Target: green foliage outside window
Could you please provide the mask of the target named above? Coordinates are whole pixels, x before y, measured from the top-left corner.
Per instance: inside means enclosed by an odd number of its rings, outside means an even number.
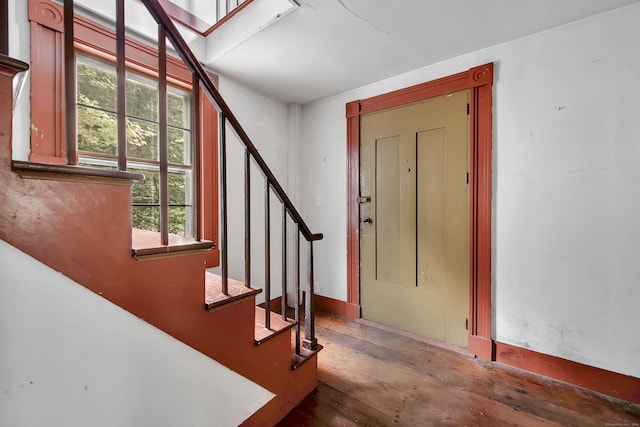
[[[157,83],[146,78],[128,73],[126,82],[127,148],[128,170],[145,175],[145,181],[133,185],[133,227],[155,231],[160,231],[160,194],[158,108],[158,92]],[[78,151],[86,153],[87,162],[100,160],[100,164],[107,167],[116,167],[117,161],[116,73],[114,67],[84,59],[78,58],[77,75]],[[169,191],[169,233],[184,235],[190,234],[189,226],[191,211],[190,133],[189,98],[187,93],[172,88],[168,95],[168,155],[170,172],[168,177]],[[135,205],[157,205],[153,206],[139,206]]]

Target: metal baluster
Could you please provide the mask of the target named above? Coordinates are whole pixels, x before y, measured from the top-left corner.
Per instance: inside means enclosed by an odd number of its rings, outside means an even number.
[[[265,328],[270,330],[270,315],[271,311],[270,302],[270,274],[271,276],[270,255],[270,184],[268,178],[265,181],[265,281],[264,286],[265,308]]]
[[[220,133],[219,138],[220,152],[219,157],[220,173],[220,206],[221,222],[220,239],[222,243],[221,252],[222,287],[222,293],[228,296],[228,257],[227,232],[228,226],[227,203],[227,184],[226,161],[226,118],[223,112],[219,114],[219,125]]]
[[[7,56],[9,55],[8,44],[9,46],[8,37],[8,0],[0,0],[0,20],[1,18],[0,27],[0,53]]]
[[[314,310],[314,282],[313,259],[313,241],[309,239],[308,246],[308,287],[305,302],[305,338],[303,344],[304,347],[311,350],[315,350],[317,347],[317,341],[315,337]]]
[[[305,317],[306,321],[304,347],[314,350],[321,348],[315,339],[314,303],[313,241],[323,239],[322,234],[312,234],[305,222],[295,208],[267,165],[195,56],[177,30],[169,17],[156,0],[142,0],[158,23],[167,29],[166,33],[182,58],[195,75],[200,79],[199,83],[217,106],[220,112],[220,157],[221,231],[220,229],[222,255],[221,259],[223,288],[223,292],[228,295],[227,209],[226,144],[226,121],[234,129],[246,150],[246,158],[254,161],[265,176],[266,182],[267,211],[271,190],[284,203],[283,226],[286,227],[286,215],[290,216],[295,226],[296,238],[295,243],[295,273],[294,296],[296,331],[295,351],[297,356],[301,356],[300,305],[300,233],[309,243],[308,266],[308,285],[305,304]],[[73,23],[72,13],[66,13],[65,24],[72,29]],[[286,254],[286,232],[283,228],[283,254]],[[269,215],[267,212],[267,234],[266,238],[270,240]],[[286,265],[288,261],[286,255],[283,258],[283,274],[286,274]],[[73,6],[71,0],[64,0],[66,9]],[[227,13],[231,12],[230,0],[226,0]],[[264,257],[268,257],[267,268],[270,269],[270,250]],[[217,15],[222,13],[222,5],[218,2]],[[245,202],[248,208],[250,198],[247,191]],[[283,280],[284,293],[286,296],[286,276]],[[246,224],[250,224],[250,215],[247,214]],[[65,38],[65,47],[69,44],[69,38]],[[70,97],[75,105],[75,93]],[[267,282],[270,282],[270,270],[267,275]],[[248,257],[250,261],[250,251],[246,249]],[[267,295],[267,306],[271,300]],[[250,248],[250,238],[246,247]],[[283,302],[286,310],[286,298]],[[248,232],[250,236],[250,227],[247,227]],[[250,269],[247,269],[248,274],[250,278]],[[74,37],[70,37],[71,45]],[[71,150],[75,150],[75,142]],[[236,1],[236,6],[242,2]],[[67,100],[70,95],[67,90]],[[266,246],[271,246],[267,240]],[[68,48],[66,52],[73,52]],[[73,69],[67,65],[68,70]],[[68,36],[71,31],[66,31]]]
[[[282,272],[282,285],[281,304],[281,308],[282,320],[285,321],[287,320],[287,315],[286,311],[287,307],[287,229],[287,212],[286,205],[282,203]]]
[[[74,45],[74,32],[73,28],[74,16],[74,4],[73,0],[64,0],[64,62],[65,76],[64,80],[65,84],[65,113],[67,164],[72,165],[77,165],[77,139],[76,86],[76,65]]]
[[[296,239],[295,248],[295,277],[294,306],[295,333],[295,354],[300,356],[300,303],[299,299],[300,289],[300,228],[298,223],[295,223],[295,230]]]
[[[118,164],[118,169],[123,171],[127,169],[127,146],[126,123],[126,74],[125,61],[126,55],[125,48],[125,11],[124,0],[117,0],[116,5],[116,49],[117,55],[116,62],[117,84],[117,130]]]
[[[168,188],[168,128],[167,93],[167,82],[166,31],[162,25],[158,25],[158,42],[159,78],[158,88],[159,96],[159,143],[160,165],[160,194],[161,210],[160,214],[161,236],[162,245],[169,245],[169,211]]]
[[[245,160],[244,164],[245,170],[245,196],[244,200],[245,208],[245,285],[247,288],[251,287],[251,222],[250,217],[251,213],[250,202],[251,185],[250,181],[251,177],[250,170],[250,155],[249,151],[245,149]]]

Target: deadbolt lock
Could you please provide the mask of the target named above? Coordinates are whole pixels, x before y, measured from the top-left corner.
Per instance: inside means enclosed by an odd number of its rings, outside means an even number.
[[[369,196],[361,196],[357,198],[357,202],[360,204],[367,203],[371,202],[371,197]]]

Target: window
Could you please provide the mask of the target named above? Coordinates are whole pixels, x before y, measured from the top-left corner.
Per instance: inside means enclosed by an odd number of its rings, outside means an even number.
[[[178,58],[167,56],[168,106],[168,137],[169,233],[215,241],[218,235],[217,204],[217,111],[201,92],[198,112],[200,129],[191,129],[191,96],[192,74]],[[77,14],[74,18],[74,28],[77,65],[78,160],[81,165],[97,168],[117,168],[117,137],[115,73],[115,31]],[[159,230],[158,86],[153,76],[158,73],[158,56],[156,48],[126,37],[127,135],[127,170],[145,175],[145,181],[134,185],[132,192],[132,225],[134,229]],[[29,18],[31,22],[31,149],[29,162],[66,165],[65,118],[61,107],[64,96],[64,78],[62,6],[54,0],[29,0]],[[207,251],[207,267],[217,266],[219,262],[219,249]],[[195,154],[191,147],[196,134],[202,142],[200,152]],[[199,236],[195,236],[195,214],[200,214],[202,228]],[[200,157],[200,176],[194,176],[194,159]],[[200,194],[194,193],[195,184],[199,184]]]
[[[158,82],[127,70],[126,76],[127,170],[144,174],[145,180],[132,186],[132,227],[160,232],[160,175],[158,138]],[[84,56],[77,56],[77,113],[79,165],[117,169],[116,71],[113,65]],[[169,223],[169,232],[188,237],[193,236],[193,178],[190,119],[190,94],[181,89],[169,86],[168,97]]]

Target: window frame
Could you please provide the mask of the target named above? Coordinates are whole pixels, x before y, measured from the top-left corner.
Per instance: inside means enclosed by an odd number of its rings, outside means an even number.
[[[51,0],[29,0],[29,12],[31,43],[31,146],[29,162],[61,165],[67,165],[65,133],[64,94],[64,48],[63,7]],[[198,197],[198,207],[202,225],[201,235],[196,237],[217,242],[218,238],[217,132],[217,111],[200,89],[200,129],[192,129],[192,133],[199,132],[202,143],[200,149],[200,193]],[[74,46],[77,53],[115,64],[116,54],[116,40],[115,31],[76,13],[74,17]],[[153,79],[158,79],[158,50],[126,36],[126,68],[134,72]],[[192,74],[180,59],[167,54],[167,84],[191,92],[192,86]],[[219,250],[215,248],[207,253],[207,268],[219,265]],[[218,76],[211,76],[216,85]]]
[[[192,236],[194,232],[195,198],[194,185],[195,157],[193,151],[194,132],[191,128],[192,102],[192,92],[180,87],[167,85],[168,95],[173,95],[182,98],[184,109],[182,120],[182,125],[168,123],[168,132],[172,130],[188,134],[183,146],[184,160],[181,164],[170,160],[168,166],[169,175],[183,175],[185,182],[184,200],[181,204],[168,199],[169,211],[176,207],[185,209],[185,220],[181,223],[184,228],[184,236]],[[84,66],[107,73],[113,77],[115,83],[117,76],[117,64],[112,61],[108,61],[90,56],[80,51],[76,51],[76,64],[78,88],[78,96],[76,102],[77,121],[78,125],[77,134],[78,138],[77,149],[78,164],[87,167],[109,167],[118,168],[117,146],[113,146],[114,152],[87,151],[86,147],[82,147],[80,138],[81,130],[81,109],[105,113],[117,119],[116,87],[113,91],[113,106],[96,106],[83,104],[80,99],[80,68]],[[137,156],[129,150],[132,146],[128,146],[126,160],[127,170],[143,174],[149,179],[145,171],[160,173],[160,160],[158,152],[156,158],[148,158]],[[158,81],[152,77],[127,68],[125,77],[127,84],[136,83],[147,86],[155,93],[156,99],[159,94]],[[156,146],[159,141],[159,115],[156,106],[152,108],[157,110],[150,116],[141,116],[135,112],[127,111],[124,119],[144,123],[156,129]],[[157,202],[141,203],[135,199],[135,186],[144,183],[135,183],[133,189],[132,211],[135,212],[136,208],[157,208],[158,220],[161,205],[158,193]],[[168,225],[170,229],[177,224],[170,221]],[[132,214],[135,223],[136,215]]]

